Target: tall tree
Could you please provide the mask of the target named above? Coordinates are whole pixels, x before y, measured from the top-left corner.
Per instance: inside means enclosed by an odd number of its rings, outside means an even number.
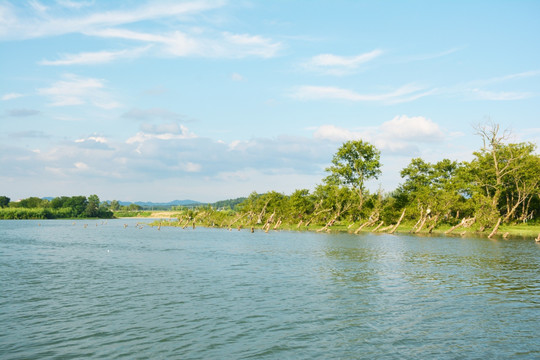
[[[325,170],[331,174],[324,180],[329,184],[343,185],[349,187],[357,193],[359,200],[359,208],[360,210],[364,202],[365,182],[371,179],[377,179],[381,173],[380,152],[376,147],[367,142],[360,140],[348,141],[341,146],[333,157],[331,166]]]
[[[527,158],[532,156],[535,146],[530,143],[507,144],[510,134],[507,130],[500,134],[500,128],[498,124],[491,123],[477,127],[477,132],[483,140],[483,148],[474,153],[475,157],[469,166],[472,173],[478,194],[482,197],[478,203],[483,205],[481,212],[487,216],[486,222],[493,223],[497,217],[503,216],[507,222],[516,211],[516,202],[509,197],[502,197],[505,193],[510,196],[508,189],[514,187],[519,190],[516,194],[521,193],[521,199],[517,200],[518,206],[533,192],[536,184],[524,180],[528,178],[533,179],[540,176],[537,172],[527,175]]]
[[[99,211],[100,201],[98,196],[94,194],[89,196],[85,211],[85,215],[88,217],[96,217],[99,215]]]

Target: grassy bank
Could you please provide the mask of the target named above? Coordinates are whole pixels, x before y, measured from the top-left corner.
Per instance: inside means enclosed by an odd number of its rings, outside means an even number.
[[[311,224],[308,226],[295,224],[285,223],[277,225],[273,223],[266,227],[262,224],[254,224],[247,219],[239,214],[233,213],[215,213],[211,216],[202,217],[197,215],[193,217],[177,212],[161,212],[150,212],[150,214],[145,214],[147,219],[155,219],[148,225],[158,227],[163,227],[167,226],[187,228],[200,227],[210,227],[249,231],[253,228],[254,231],[274,231],[278,230],[301,231],[320,231],[324,226],[324,224]],[[426,229],[418,232],[413,232],[414,223],[402,223],[395,231],[396,234],[415,234],[421,236],[427,236],[432,235],[441,236],[464,237],[488,237],[492,229],[486,229],[481,232],[478,226],[473,226],[469,228],[459,228],[447,234],[446,233],[452,226],[443,224],[435,228],[430,232]],[[494,239],[515,238],[536,238],[540,233],[540,225],[532,224],[517,224],[513,225],[501,225],[496,233],[493,237]],[[354,233],[361,223],[337,222],[326,231],[333,233]],[[392,229],[378,228],[373,226],[363,228],[361,232],[388,233]]]

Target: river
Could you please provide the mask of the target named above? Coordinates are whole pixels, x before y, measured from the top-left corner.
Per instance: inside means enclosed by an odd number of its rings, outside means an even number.
[[[139,227],[136,220],[104,220],[0,221],[0,359],[410,359],[473,359],[540,358],[540,245],[531,239],[491,240],[483,238],[429,237],[380,234],[325,234],[306,232],[256,232],[202,228],[192,229]]]

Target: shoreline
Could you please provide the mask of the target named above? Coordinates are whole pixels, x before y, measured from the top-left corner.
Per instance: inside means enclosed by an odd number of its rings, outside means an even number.
[[[466,238],[470,237],[483,238],[491,240],[530,239],[534,240],[540,237],[540,225],[501,225],[498,232],[491,238],[488,237],[490,231],[481,232],[474,228],[459,229],[450,233],[446,233],[450,226],[444,225],[437,229],[434,229],[430,232],[426,231],[412,232],[412,225],[408,224],[400,224],[393,234],[426,237],[436,236],[441,237]],[[336,225],[323,232],[319,231],[324,225],[318,224],[312,225],[307,228],[304,226],[297,227],[296,225],[282,225],[276,229],[264,230],[262,225],[250,225],[234,226],[218,225],[212,226],[199,222],[195,222],[195,227],[213,228],[235,230],[249,231],[253,228],[254,231],[262,231],[266,232],[275,231],[306,231],[310,232],[354,234],[354,224],[342,224]],[[127,217],[123,219],[145,219],[154,220],[147,225],[160,227],[163,226],[172,227],[193,228],[193,222],[185,223],[183,227],[177,220],[177,216],[157,216],[157,213],[150,216],[144,217]],[[359,234],[371,233],[376,234],[390,234],[389,232],[381,231],[373,231],[376,227],[362,229]]]

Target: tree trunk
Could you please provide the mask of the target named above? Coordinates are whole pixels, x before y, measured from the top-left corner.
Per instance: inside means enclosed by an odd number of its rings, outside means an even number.
[[[420,232],[425,224],[425,223],[427,220],[427,213],[422,219],[420,226],[416,229],[417,230],[413,232],[416,233]]]
[[[372,230],[372,232],[376,232],[384,223],[384,221],[381,221],[377,227]]]
[[[450,230],[445,231],[445,234],[449,234],[459,227],[470,227],[476,220],[476,218],[474,217],[472,218],[463,218],[461,222],[458,224],[449,229]]]
[[[489,236],[487,237],[491,239],[497,232],[499,227],[502,220],[502,219],[500,216],[493,230],[489,235]]]
[[[404,217],[406,210],[407,209],[404,209],[397,223],[389,233],[392,234],[394,233],[400,224]]]
[[[371,226],[379,219],[379,215],[377,213],[377,216],[372,218],[370,216],[370,219],[361,225],[360,226],[354,233],[357,234],[365,227],[367,226]]]
[[[434,216],[432,224],[430,225],[428,229],[428,233],[431,234],[436,225],[437,225],[439,216],[438,214],[435,216]]]

